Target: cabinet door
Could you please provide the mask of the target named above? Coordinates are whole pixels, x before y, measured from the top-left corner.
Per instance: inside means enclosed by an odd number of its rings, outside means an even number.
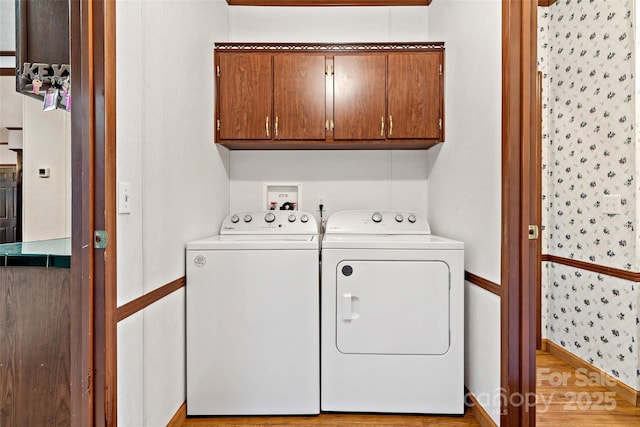
[[[325,126],[325,88],[326,84],[325,69],[325,55],[288,54],[274,55],[274,138],[284,140],[324,140],[326,135]]]
[[[441,54],[437,52],[429,52],[414,54],[388,54],[388,115],[389,125],[387,139],[441,139],[440,125],[442,100],[440,73]]]
[[[219,139],[226,139],[267,140],[271,139],[271,132],[270,128],[272,97],[272,72],[271,55],[265,54],[240,54],[236,53],[228,54],[220,53],[219,58],[218,100],[219,104]]]
[[[359,55],[335,55],[334,63],[334,140],[373,140],[385,138],[386,57],[383,53],[378,55],[372,54]]]

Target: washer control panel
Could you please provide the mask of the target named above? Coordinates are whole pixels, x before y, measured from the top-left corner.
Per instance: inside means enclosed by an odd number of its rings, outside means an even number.
[[[430,234],[430,227],[425,217],[420,214],[414,212],[398,211],[381,211],[353,210],[337,212],[329,217],[326,227],[325,234]]]
[[[317,222],[314,216],[306,212],[301,211],[271,210],[261,211],[239,212],[230,214],[224,221],[219,234],[318,234]]]

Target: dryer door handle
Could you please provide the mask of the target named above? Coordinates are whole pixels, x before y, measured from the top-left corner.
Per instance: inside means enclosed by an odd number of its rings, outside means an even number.
[[[343,293],[341,300],[341,315],[343,320],[348,321],[355,320],[360,316],[358,312],[359,300],[358,296],[354,296],[350,293]]]
[[[344,293],[342,296],[341,309],[342,314],[342,318],[343,320],[347,320],[349,321],[353,319],[352,294],[348,293]]]

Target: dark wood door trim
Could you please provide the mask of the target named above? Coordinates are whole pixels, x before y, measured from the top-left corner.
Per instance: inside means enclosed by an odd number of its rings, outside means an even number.
[[[72,427],[90,427],[94,425],[93,388],[93,284],[94,280],[93,223],[94,202],[93,185],[93,148],[94,142],[92,109],[92,71],[90,43],[93,36],[90,25],[90,10],[93,2],[88,0],[71,0],[70,5],[70,23],[71,65],[73,70],[73,108],[71,114],[72,210],[72,243],[70,305],[71,329],[71,357],[70,362]]]
[[[104,184],[103,188],[105,229],[109,236],[109,245],[104,251],[105,273],[105,380],[105,417],[107,426],[117,426],[117,249],[117,206],[116,173],[116,4],[115,0],[104,0],[104,14],[103,18],[104,28],[104,50],[101,64],[104,68],[103,82],[104,94],[103,104],[104,130]]]
[[[95,285],[94,290],[94,381],[95,427],[117,426],[117,317],[116,294],[117,285],[116,268],[116,181],[115,167],[116,159],[116,146],[115,51],[115,0],[92,0],[92,28],[94,37],[92,41],[93,93],[93,117],[95,140],[94,163],[94,185],[95,201],[94,230],[105,230],[110,238],[105,249],[95,249],[94,260]]]
[[[503,69],[502,182],[502,266],[501,283],[504,288],[504,296],[501,300],[501,384],[507,398],[502,402],[501,425],[530,427],[535,425],[535,330],[535,285],[530,283],[530,261],[535,251],[528,238],[527,228],[532,214],[530,179],[530,166],[531,140],[535,132],[535,120],[531,115],[535,103],[537,2],[522,2],[518,0],[506,0],[502,4],[503,38],[502,65]]]
[[[115,252],[114,202],[115,194],[110,186],[115,185],[115,121],[114,75],[115,21],[115,1],[71,0],[70,5],[71,62],[73,73],[72,144],[72,202],[71,329],[72,427],[115,426],[115,370],[109,368],[115,365],[115,326],[108,328],[111,324],[115,325],[115,296],[108,292],[115,292]],[[110,230],[110,250],[94,249],[93,234],[96,229]],[[113,306],[111,320],[106,315],[109,305]],[[104,194],[111,194],[107,200]]]
[[[542,297],[542,285],[541,281],[542,275],[542,226],[542,128],[543,96],[542,89],[543,77],[541,71],[536,71],[536,84],[535,123],[535,134],[532,140],[532,173],[533,177],[532,182],[533,186],[531,190],[533,207],[532,211],[533,219],[532,224],[538,227],[539,235],[535,242],[535,256],[530,258],[531,268],[535,270],[535,281],[536,305],[535,316],[536,320],[536,350],[540,350],[542,343],[541,329],[542,309],[541,305]]]

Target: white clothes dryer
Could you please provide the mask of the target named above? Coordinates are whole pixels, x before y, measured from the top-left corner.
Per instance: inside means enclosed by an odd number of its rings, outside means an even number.
[[[462,242],[431,235],[429,225],[423,216],[410,212],[343,211],[332,215],[328,220],[322,246],[321,310],[321,411],[354,412],[458,414],[464,413],[464,247]]]
[[[187,384],[187,415],[250,415],[319,414],[319,241],[317,223],[312,214],[296,211],[260,211],[236,213],[225,218],[219,235],[188,243],[186,250]]]

